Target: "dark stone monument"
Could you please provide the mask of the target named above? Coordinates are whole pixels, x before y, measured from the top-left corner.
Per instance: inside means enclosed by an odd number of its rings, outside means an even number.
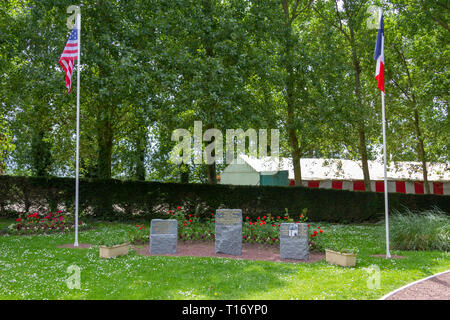
[[[172,219],[168,220],[162,219],[151,219],[150,240],[150,254],[172,254],[177,252],[177,243],[178,237],[177,233],[178,229],[178,224],[177,220]]]
[[[289,259],[308,260],[309,254],[308,229],[307,224],[303,223],[298,224],[296,223],[282,223],[280,227],[280,255],[282,259]]]
[[[215,226],[215,253],[220,253],[234,255],[242,255],[242,209],[216,209]]]

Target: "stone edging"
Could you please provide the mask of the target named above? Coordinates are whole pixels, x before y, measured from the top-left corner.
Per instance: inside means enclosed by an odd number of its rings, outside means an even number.
[[[408,284],[389,293],[377,300],[385,300],[390,297],[399,292],[407,288],[419,283],[430,279],[437,276],[450,272],[450,270],[446,270],[448,271],[441,272],[430,276],[416,281]]]

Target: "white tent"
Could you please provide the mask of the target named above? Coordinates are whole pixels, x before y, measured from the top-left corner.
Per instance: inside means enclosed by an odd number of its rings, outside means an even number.
[[[331,188],[331,181],[336,180],[344,181],[343,189],[352,190],[352,181],[364,180],[361,161],[357,161],[340,159],[325,159],[303,158],[300,160],[303,185],[307,186],[309,181],[323,181],[320,187]],[[292,161],[290,158],[283,158],[275,159],[270,157],[258,158],[240,155],[237,161],[227,166],[221,175],[221,184],[248,185],[259,185],[259,178],[261,173],[270,174],[282,170],[288,170],[290,180],[294,180],[294,175]],[[406,193],[414,193],[414,181],[423,181],[422,168],[421,163],[417,162],[390,162],[387,168],[387,178],[391,182],[388,186],[390,192],[395,192],[395,181],[407,181],[411,182],[406,186]],[[450,163],[427,163],[428,175],[428,179],[432,185],[433,182],[444,182],[444,194],[450,194]],[[383,167],[383,163],[378,161],[369,161],[369,168],[370,176],[373,186],[372,190],[375,190],[375,181],[383,181],[384,177]]]

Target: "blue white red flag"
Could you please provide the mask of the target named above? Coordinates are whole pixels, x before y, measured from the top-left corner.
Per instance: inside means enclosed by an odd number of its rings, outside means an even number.
[[[378,87],[380,90],[384,92],[384,69],[385,65],[384,56],[384,17],[383,12],[381,15],[376,45],[375,50],[374,58],[377,62],[376,69],[376,79],[378,82]]]
[[[77,23],[75,25],[66,44],[66,45],[59,60],[61,66],[66,74],[66,79],[65,77],[66,85],[67,89],[69,94],[71,90],[72,79],[72,75],[74,67],[74,62],[77,58],[78,54],[79,43],[78,30]]]

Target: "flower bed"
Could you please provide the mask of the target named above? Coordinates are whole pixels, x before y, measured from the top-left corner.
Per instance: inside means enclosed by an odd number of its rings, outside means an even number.
[[[65,214],[60,211],[56,213],[51,212],[45,215],[36,212],[19,216],[13,224],[9,225],[6,233],[13,235],[21,235],[44,234],[49,234],[61,232],[69,232],[73,230],[75,226],[74,223],[74,219]],[[81,221],[78,222],[79,230],[83,230],[87,228],[87,225]]]
[[[284,222],[293,222],[288,213],[283,214],[285,215],[273,216],[269,214],[252,220],[249,216],[243,217],[242,240],[244,243],[279,244],[280,238],[280,225]],[[179,240],[213,240],[215,232],[215,214],[211,213],[209,218],[202,219],[192,214],[186,213],[179,207],[174,210],[168,210],[172,218],[178,220],[179,233]],[[319,237],[323,232],[320,226],[313,229],[308,223],[309,233],[309,238],[310,250],[321,250],[320,241],[318,241]],[[297,223],[304,223],[308,220],[305,210],[301,215]]]

